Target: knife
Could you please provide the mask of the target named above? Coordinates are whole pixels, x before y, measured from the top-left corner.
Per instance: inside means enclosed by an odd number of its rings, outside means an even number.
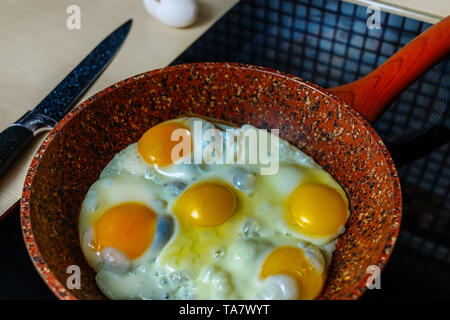
[[[27,145],[32,141],[34,137],[44,130],[52,129],[73,106],[106,68],[120,48],[128,34],[132,24],[132,20],[130,19],[110,34],[95,48],[33,109],[24,114],[21,118],[0,133],[0,177],[2,177],[24,150]]]

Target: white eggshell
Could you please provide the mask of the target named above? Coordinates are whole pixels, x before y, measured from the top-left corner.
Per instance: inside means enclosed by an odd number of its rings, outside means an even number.
[[[171,27],[178,28],[183,28],[188,26],[194,23],[198,16],[199,9],[196,1],[192,0],[144,0],[143,2],[146,9],[150,14],[161,22]]]

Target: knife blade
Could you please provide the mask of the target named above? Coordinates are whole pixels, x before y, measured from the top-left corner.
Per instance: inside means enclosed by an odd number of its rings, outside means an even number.
[[[106,68],[112,60],[122,45],[130,30],[133,21],[130,19],[115,30],[109,35],[82,60],[50,93],[33,109],[24,114],[21,118],[12,124],[0,134],[0,178],[5,173],[24,150],[27,145],[31,142],[34,136],[44,130],[53,128],[75,104],[86,91]]]

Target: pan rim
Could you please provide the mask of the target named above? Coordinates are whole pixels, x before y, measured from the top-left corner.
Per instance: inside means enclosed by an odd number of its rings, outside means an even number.
[[[30,203],[31,190],[33,179],[39,167],[40,161],[48,147],[61,130],[78,114],[96,100],[121,87],[145,77],[150,77],[158,74],[174,72],[196,67],[211,68],[234,68],[247,69],[272,74],[301,83],[333,100],[348,110],[351,114],[370,134],[377,143],[377,147],[381,150],[386,161],[386,167],[390,170],[393,187],[393,211],[391,215],[391,227],[388,232],[384,246],[376,264],[382,271],[392,252],[399,233],[402,211],[402,200],[400,183],[397,170],[386,146],[367,120],[343,100],[317,85],[299,77],[270,68],[246,64],[227,62],[200,62],[170,66],[141,73],[117,82],[94,94],[73,108],[50,132],[41,145],[31,161],[24,184],[22,196],[20,203],[21,227],[24,240],[28,254],[35,268],[45,283],[58,299],[65,300],[78,300],[75,296],[60,282],[49,268],[41,255],[33,233],[31,222]],[[359,298],[367,289],[366,282],[369,274],[344,298],[352,300]]]

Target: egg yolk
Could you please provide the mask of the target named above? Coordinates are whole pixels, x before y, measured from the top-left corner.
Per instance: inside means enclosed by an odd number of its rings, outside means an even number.
[[[335,190],[327,186],[320,184],[308,184],[299,186],[295,189],[291,196],[289,204],[289,211],[296,225],[307,232],[312,234],[323,235],[327,235],[336,234],[340,228],[344,226],[347,218],[347,211],[345,202],[339,193]]]
[[[202,227],[207,227],[220,225],[229,219],[235,212],[237,204],[236,196],[233,190],[228,186],[221,184],[208,182],[194,185],[185,191],[178,200],[176,206],[176,211],[183,217],[188,218],[194,225]]]
[[[192,140],[190,130],[186,127],[179,123],[172,123],[161,123],[147,130],[138,142],[138,150],[141,155],[148,163],[161,167],[169,165],[185,156],[188,156],[192,151]],[[172,158],[172,151],[176,145],[180,143],[180,141],[184,141],[184,139],[190,139],[191,150],[180,149],[180,154],[174,154]],[[178,141],[172,141],[172,133],[179,129],[180,131],[180,136]]]
[[[111,246],[121,250],[131,259],[137,258],[145,252],[152,242],[155,230],[156,222],[156,213],[144,205],[136,203],[126,203],[113,207],[105,212],[96,222],[94,230],[95,234],[95,247],[100,252],[104,247]]]
[[[279,247],[270,253],[263,264],[260,275],[264,279],[273,275],[284,274],[292,277],[296,282],[299,289],[299,299],[304,300],[310,300],[316,298],[322,290],[325,280],[325,274],[319,272],[311,266],[301,249],[293,247]]]

